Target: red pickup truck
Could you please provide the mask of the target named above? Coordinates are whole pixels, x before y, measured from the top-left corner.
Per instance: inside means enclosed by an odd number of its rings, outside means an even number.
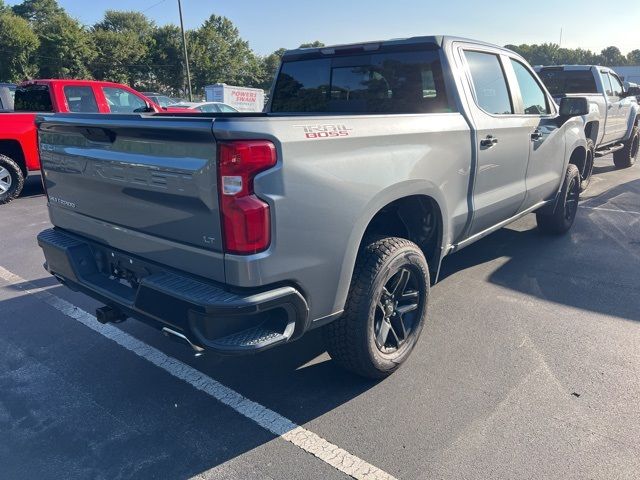
[[[117,83],[98,81],[72,80],[33,80],[19,84],[15,92],[14,112],[0,113],[0,205],[8,202],[18,197],[22,190],[25,178],[30,172],[40,171],[36,131],[34,120],[37,113],[46,112],[75,113],[110,113],[161,112],[174,110],[161,107],[130,87]]]

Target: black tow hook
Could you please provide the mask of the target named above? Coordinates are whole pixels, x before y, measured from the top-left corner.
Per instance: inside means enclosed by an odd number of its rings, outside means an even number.
[[[110,306],[104,306],[96,309],[96,320],[102,324],[113,323],[120,323],[124,321],[128,318],[124,313],[117,309]]]

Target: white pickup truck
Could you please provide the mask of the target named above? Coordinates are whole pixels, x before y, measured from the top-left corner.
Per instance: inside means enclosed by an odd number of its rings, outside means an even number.
[[[589,143],[590,151],[584,165],[580,166],[583,190],[589,183],[593,167],[593,158],[613,153],[616,167],[625,168],[634,164],[639,149],[639,132],[638,127],[640,119],[639,107],[634,92],[624,85],[619,76],[609,68],[600,66],[576,65],[565,65],[561,66],[540,66],[535,69],[556,102],[559,103],[562,96],[586,97],[590,105],[590,113],[582,117],[585,123],[585,133]]]

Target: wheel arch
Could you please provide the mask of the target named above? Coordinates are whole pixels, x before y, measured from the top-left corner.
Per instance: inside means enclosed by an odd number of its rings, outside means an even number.
[[[390,236],[404,238],[416,243],[424,253],[427,260],[432,278],[436,278],[441,256],[443,241],[443,226],[444,222],[441,208],[436,199],[431,196],[422,194],[415,194],[396,199],[379,209],[370,220],[362,237],[360,244],[367,238],[374,236]]]
[[[24,152],[20,143],[16,140],[2,139],[4,140],[0,140],[0,154],[4,155],[10,158],[15,162],[16,162],[22,171],[25,178],[28,174],[28,170],[26,162],[26,158]]]
[[[378,193],[367,205],[358,217],[348,240],[347,248],[342,257],[342,266],[337,289],[334,306],[334,311],[339,311],[343,309],[347,298],[355,266],[356,260],[364,239],[367,235],[379,233],[370,227],[374,219],[378,220],[385,210],[393,207],[406,198],[419,199],[438,209],[440,231],[438,233],[437,247],[425,255],[429,264],[432,283],[436,281],[442,259],[446,253],[449,242],[451,229],[447,207],[444,196],[437,186],[425,180],[411,180],[400,184],[396,184]],[[392,234],[392,230],[381,234]]]
[[[623,141],[626,141],[630,139],[634,128],[635,127],[640,125],[640,105],[634,104],[631,108],[632,112],[628,120],[627,130]]]
[[[574,164],[582,175],[584,168],[586,159],[587,151],[586,146],[580,145],[575,146],[569,158],[569,164]]]

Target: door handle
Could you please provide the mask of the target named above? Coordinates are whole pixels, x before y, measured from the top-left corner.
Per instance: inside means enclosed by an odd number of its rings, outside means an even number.
[[[489,148],[497,144],[499,140],[491,135],[487,135],[487,137],[486,138],[481,140],[480,142],[480,146]]]
[[[531,135],[531,140],[535,141],[540,140],[543,138],[543,134],[540,130],[536,129]]]

